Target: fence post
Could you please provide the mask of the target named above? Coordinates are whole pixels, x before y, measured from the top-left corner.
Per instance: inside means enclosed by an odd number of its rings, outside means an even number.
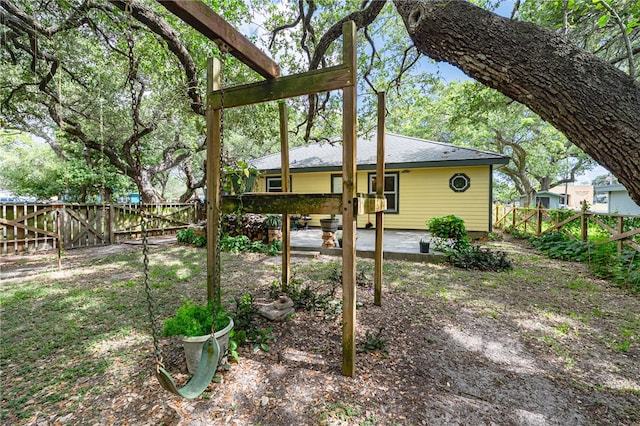
[[[109,244],[114,244],[115,242],[114,234],[115,224],[115,213],[114,204],[110,202],[108,212],[108,238]]]
[[[540,236],[542,232],[542,204],[543,203],[539,202],[537,208],[537,223],[536,236]]]
[[[516,205],[512,206],[512,211],[511,209],[512,215],[512,229],[516,228],[515,227],[516,221]]]
[[[61,214],[64,207],[63,205],[54,206],[56,209],[56,220],[57,236],[57,240],[58,268],[59,272],[62,268],[61,262],[62,250],[62,243],[61,220]]]
[[[624,217],[622,216],[618,216],[617,221],[617,233],[622,234],[624,230]],[[622,253],[623,245],[623,241],[618,239],[617,244],[617,248],[619,257]]]
[[[588,222],[587,211],[588,207],[586,202],[582,202],[581,228],[581,241],[583,242],[587,242],[588,240]]]

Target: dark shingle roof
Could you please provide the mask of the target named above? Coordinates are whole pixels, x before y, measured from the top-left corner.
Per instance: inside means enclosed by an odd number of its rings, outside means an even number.
[[[458,165],[474,165],[507,164],[510,158],[500,154],[415,138],[387,133],[385,143],[385,167],[389,169],[408,168],[440,167]],[[289,151],[290,172],[325,171],[341,170],[342,165],[342,144],[310,144],[305,146],[294,148]],[[375,169],[377,146],[375,133],[370,139],[359,138],[357,142],[357,166],[359,170]],[[281,159],[280,152],[252,160],[251,165],[266,173],[279,171],[281,166]]]

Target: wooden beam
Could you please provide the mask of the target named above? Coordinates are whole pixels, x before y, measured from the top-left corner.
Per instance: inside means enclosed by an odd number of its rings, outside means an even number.
[[[355,82],[354,72],[348,66],[341,65],[337,66],[283,77],[276,79],[242,85],[224,89],[224,107],[229,108],[295,97],[340,89],[344,87],[353,86]],[[219,90],[208,96],[208,106],[213,109],[220,108],[222,104],[222,94]]]
[[[298,214],[302,212],[310,214],[344,214],[342,194],[305,194],[280,192],[278,193],[247,193],[237,196],[223,196],[222,201],[223,213],[230,213],[236,211],[241,211],[247,213],[283,214]],[[358,194],[349,204],[353,206],[354,215],[362,215],[386,210],[386,198],[371,194]]]
[[[206,113],[207,135],[206,168],[207,175],[206,202],[207,224],[207,295],[208,301],[219,304],[220,290],[220,261],[218,249],[219,243],[219,238],[221,198],[220,184],[221,168],[221,110],[207,108]],[[207,93],[220,88],[221,78],[221,62],[216,58],[209,58],[207,64]]]
[[[281,166],[282,192],[287,193],[291,192],[290,183],[289,158],[288,131],[288,116],[286,103],[282,99],[279,103],[280,134],[281,144]],[[282,223],[282,267],[281,288],[284,293],[287,291],[290,279],[290,255],[291,249],[290,230],[290,219],[289,214],[284,213]]]
[[[378,92],[377,119],[377,147],[376,178],[376,195],[383,198],[385,167],[385,137],[386,127],[385,123],[386,103],[386,92]],[[381,306],[382,287],[383,281],[382,273],[383,265],[383,246],[384,224],[384,211],[376,211],[376,218],[375,247],[374,275],[374,305]],[[384,203],[386,206],[386,197]]]
[[[309,194],[283,193],[245,193],[240,196],[227,196],[223,197],[223,212],[232,212],[238,210],[245,212],[277,214],[299,214],[302,212],[310,214],[340,214],[342,203],[341,194]]]
[[[343,261],[342,277],[343,281],[342,362],[342,373],[346,376],[355,376],[355,357],[356,297],[356,230],[355,215],[353,199],[355,195],[356,181],[356,128],[357,106],[357,89],[355,85],[343,87],[343,192],[342,196],[343,202],[342,210],[343,224],[343,245],[342,249]],[[356,47],[356,28],[353,20],[343,24],[343,63],[353,71],[352,80],[356,79],[357,54]]]
[[[230,24],[201,1],[190,1],[158,0],[164,7],[205,36],[219,45],[223,49],[227,48],[232,55],[267,79],[273,79],[280,75],[279,65],[253,44]]]

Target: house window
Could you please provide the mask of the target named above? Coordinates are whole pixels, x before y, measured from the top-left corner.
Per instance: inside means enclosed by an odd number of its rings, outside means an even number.
[[[342,175],[340,174],[332,174],[331,177],[331,193],[337,194],[341,194],[343,191],[343,182]]]
[[[266,192],[282,192],[282,181],[281,177],[266,177]],[[289,191],[290,190],[291,192],[292,184],[292,180],[290,175]]]
[[[387,200],[387,209],[384,213],[399,213],[399,208],[398,202],[399,198],[399,177],[398,173],[386,173],[384,179],[383,193]],[[371,194],[376,193],[376,173],[369,173],[368,179],[369,193]]]
[[[465,192],[470,186],[470,178],[466,174],[462,173],[455,173],[451,178],[449,182],[450,189],[451,189],[455,192]]]

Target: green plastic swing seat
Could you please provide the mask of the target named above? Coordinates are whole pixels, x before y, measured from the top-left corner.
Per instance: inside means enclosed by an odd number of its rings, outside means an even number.
[[[197,397],[205,391],[211,382],[218,366],[220,351],[219,345],[216,339],[212,337],[203,344],[202,356],[196,372],[184,387],[178,388],[170,374],[163,367],[158,367],[156,373],[156,377],[163,388],[172,393],[187,399],[192,399]]]

